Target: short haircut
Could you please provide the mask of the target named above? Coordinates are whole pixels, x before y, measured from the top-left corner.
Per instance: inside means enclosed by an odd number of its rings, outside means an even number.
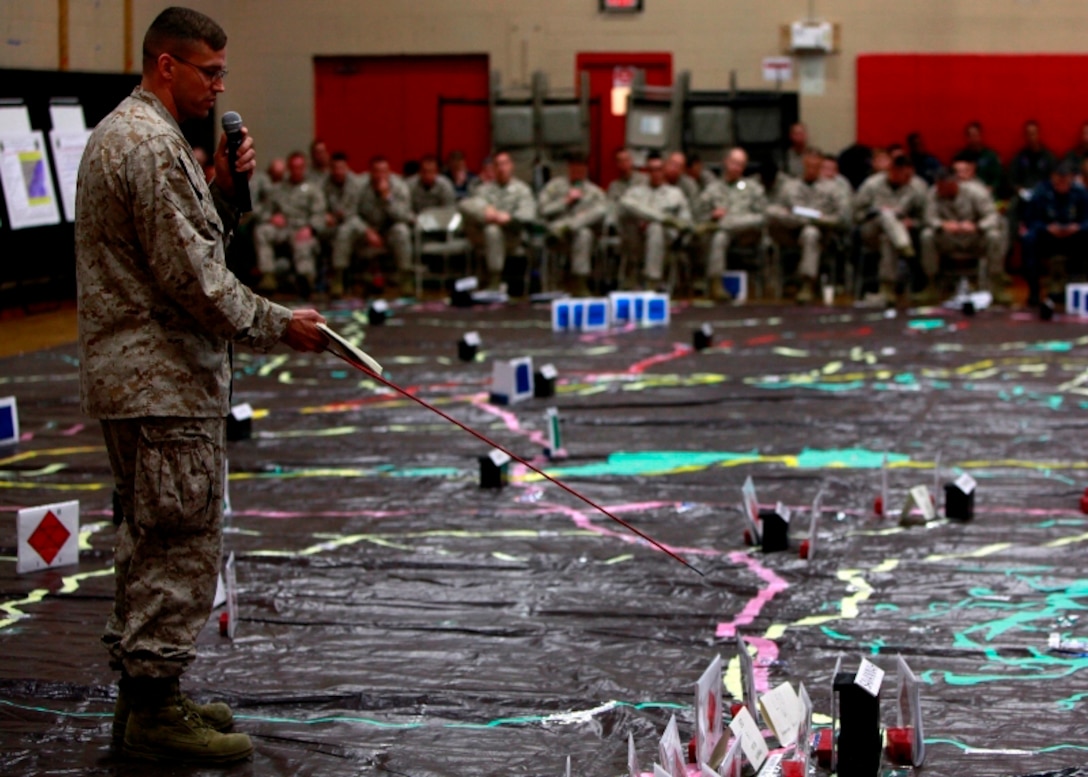
[[[319,145],[326,145],[325,141],[321,138],[316,138],[311,142],[310,147],[311,154]]]
[[[938,183],[952,181],[957,181],[955,174],[949,169],[941,166],[934,174],[934,180]]]
[[[425,164],[432,163],[436,165],[438,164],[438,160],[436,155],[432,153],[428,153],[421,156],[419,163],[421,166]]]
[[[1025,129],[1030,126],[1035,126],[1038,130],[1039,126],[1039,122],[1034,119],[1029,119],[1024,122],[1023,128]]]
[[[450,152],[448,156],[448,161],[457,161],[464,160],[465,157],[463,151],[455,149]]]
[[[616,147],[613,153],[614,157],[626,152],[629,153],[630,149],[624,145]]]
[[[346,152],[340,151],[336,151],[331,156],[331,161],[335,162],[339,161],[348,162],[348,156]]]
[[[372,167],[377,164],[382,163],[388,163],[388,158],[381,154],[376,154],[371,157],[368,164]]]
[[[983,129],[981,122],[977,121],[970,121],[966,126],[965,131],[973,129],[981,133]]]
[[[821,150],[816,147],[812,146],[807,146],[801,157],[813,156],[817,156],[822,158],[826,158],[826,156]]]
[[[288,163],[295,158],[300,158],[306,161],[306,155],[300,150],[296,150],[289,153],[286,159]]]
[[[202,43],[212,50],[218,52],[225,48],[227,41],[227,35],[220,25],[206,15],[191,9],[179,7],[169,7],[158,15],[147,30],[143,42],[143,57],[146,64],[156,61],[160,55],[178,47],[188,49]]]
[[[900,153],[892,157],[892,166],[899,169],[908,168],[913,169],[914,165],[912,160],[908,155]]]

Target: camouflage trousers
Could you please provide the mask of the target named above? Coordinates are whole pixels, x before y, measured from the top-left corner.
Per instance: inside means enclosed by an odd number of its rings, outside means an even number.
[[[124,669],[130,676],[161,678],[179,676],[196,655],[195,640],[211,613],[221,555],[224,477],[225,473],[224,418],[168,418],[105,419],[101,423],[123,513],[115,548],[115,601],[103,637],[114,669]]]

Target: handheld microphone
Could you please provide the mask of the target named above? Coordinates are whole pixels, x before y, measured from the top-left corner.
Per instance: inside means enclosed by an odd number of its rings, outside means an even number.
[[[226,136],[228,156],[234,190],[234,203],[241,214],[252,210],[252,204],[248,176],[244,173],[236,170],[237,157],[238,151],[244,139],[242,131],[243,121],[237,112],[231,111],[223,114],[221,121],[222,128]]]

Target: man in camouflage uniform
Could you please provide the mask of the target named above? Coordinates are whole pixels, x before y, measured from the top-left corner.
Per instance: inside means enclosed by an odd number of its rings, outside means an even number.
[[[850,214],[838,193],[835,182],[821,177],[822,155],[813,148],[804,153],[801,177],[788,180],[779,199],[766,207],[770,238],[781,248],[801,248],[801,259],[797,270],[803,281],[795,301],[802,304],[812,301],[819,268],[822,249],[834,235],[845,229]]]
[[[614,224],[620,240],[619,247],[621,266],[633,269],[640,266],[642,261],[640,229],[640,223],[638,219],[623,212],[620,203],[627,191],[633,187],[646,185],[648,181],[646,174],[636,170],[630,149],[622,147],[615,152],[615,159],[618,175],[608,186],[607,193],[610,205],[610,221]]]
[[[259,287],[262,291],[275,291],[278,286],[275,270],[275,250],[281,246],[290,246],[294,269],[305,297],[312,287],[316,276],[316,262],[320,247],[317,236],[325,224],[326,205],[320,186],[306,179],[306,157],[296,150],[287,159],[288,178],[272,191],[267,216],[255,229],[255,241],[258,265],[262,278]]]
[[[115,598],[104,636],[113,668],[122,671],[113,725],[114,739],[128,755],[142,759],[220,764],[249,757],[253,748],[247,735],[219,733],[234,724],[230,709],[224,704],[197,705],[180,693],[178,678],[195,657],[195,640],[211,611],[220,560],[224,477],[224,435],[231,375],[228,353],[233,341],[266,350],[281,341],[298,350],[321,351],[326,343],[315,325],[324,321],[315,310],[290,311],[253,294],[225,267],[225,244],[238,215],[228,203],[234,189],[223,138],[215,155],[215,181],[208,186],[178,123],[208,115],[223,88],[226,35],[212,19],[188,9],[169,8],[155,19],[144,38],[142,83],[92,132],[79,171],[75,232],[82,411],[100,419],[122,511],[115,554]],[[239,151],[235,170],[250,173],[255,166],[251,140],[246,137]]]
[[[347,268],[361,239],[370,248],[388,252],[393,258],[397,273],[397,281],[400,291],[410,294],[414,291],[414,280],[411,229],[414,220],[409,189],[403,178],[392,173],[387,159],[380,155],[372,158],[358,197],[358,208],[340,227],[333,244],[333,266]]]
[[[482,249],[485,253],[489,288],[497,289],[500,283],[507,256],[523,253],[523,230],[537,218],[535,198],[527,184],[515,177],[514,161],[508,153],[500,152],[494,156],[494,180],[481,183],[468,198],[461,200],[459,207],[466,220],[466,235],[478,250]]]
[[[853,212],[854,221],[858,226],[863,248],[879,252],[878,276],[880,284],[880,301],[888,305],[897,298],[896,287],[900,257],[911,258],[915,255],[910,230],[920,228],[924,216],[927,188],[922,179],[916,176],[910,158],[904,154],[894,156],[887,171],[875,173],[864,182],[855,196]]]
[[[252,217],[260,222],[266,220],[271,214],[272,195],[276,188],[282,183],[286,176],[286,161],[281,158],[275,158],[270,162],[266,171],[257,171],[253,176],[250,182],[252,210]]]
[[[336,238],[343,224],[357,213],[359,200],[363,184],[359,177],[351,171],[346,153],[337,152],[332,155],[328,174],[324,179],[322,191],[326,204],[325,222],[319,234],[322,245],[328,249],[332,259],[329,274],[329,293],[334,297],[342,296],[344,289],[344,274],[350,258],[333,249],[336,243]]]
[[[687,199],[680,189],[666,182],[664,161],[658,156],[652,153],[646,164],[648,179],[646,184],[631,187],[624,195],[620,204],[622,214],[637,221],[639,229],[640,253],[643,258],[642,274],[644,286],[658,286],[662,283],[665,255],[668,247],[677,242],[681,235],[692,229],[691,212]],[[626,286],[627,279],[621,279]]]
[[[757,245],[763,238],[766,216],[767,199],[762,185],[756,179],[743,177],[749,160],[747,153],[739,147],[733,149],[724,157],[724,177],[710,184],[697,199],[696,218],[702,228],[709,297],[716,300],[729,299],[722,282],[730,245]]]
[[[322,187],[331,169],[331,158],[326,141],[316,137],[310,144],[310,157],[309,170],[306,177],[308,181]]]
[[[685,154],[679,151],[675,151],[668,155],[665,161],[665,179],[667,183],[680,189],[688,200],[689,208],[694,208],[701,191],[700,185],[687,172],[687,162]]]
[[[924,225],[921,235],[922,267],[931,285],[935,284],[940,268],[940,256],[951,254],[971,254],[980,259],[979,284],[992,290],[996,301],[1006,305],[1009,301],[1003,278],[1004,257],[1001,230],[1001,220],[992,197],[983,184],[958,180],[953,172],[943,169],[937,173],[936,181],[927,194]]]
[[[410,194],[412,210],[417,215],[426,209],[451,207],[456,204],[456,192],[451,181],[440,173],[437,159],[432,153],[421,157],[419,173],[407,179]]]
[[[572,155],[568,160],[567,176],[558,176],[550,180],[541,191],[538,197],[538,209],[540,217],[546,222],[551,239],[560,243],[571,256],[570,270],[573,280],[573,293],[577,296],[589,296],[588,280],[592,268],[591,261],[595,239],[608,212],[607,196],[602,189],[588,179],[588,164],[581,155]]]

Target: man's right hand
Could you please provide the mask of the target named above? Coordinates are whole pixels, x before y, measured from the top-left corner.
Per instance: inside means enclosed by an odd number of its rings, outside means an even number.
[[[312,309],[300,309],[294,311],[286,329],[281,337],[281,341],[296,351],[309,352],[321,352],[326,350],[328,341],[324,334],[316,328],[318,324],[326,323],[326,319],[317,311]]]

